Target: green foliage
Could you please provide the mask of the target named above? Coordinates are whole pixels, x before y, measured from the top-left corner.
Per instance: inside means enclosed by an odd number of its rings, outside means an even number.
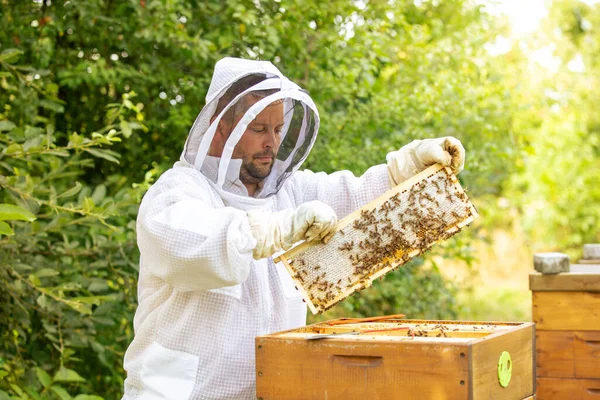
[[[583,2],[574,0],[553,1],[548,18],[541,30],[521,47],[532,51],[544,48],[552,50],[556,65],[550,68],[531,63],[525,66],[536,79],[523,80],[514,88],[516,101],[526,106],[514,117],[515,130],[519,131],[519,139],[524,161],[519,172],[512,177],[506,194],[519,211],[523,225],[529,235],[531,246],[536,250],[555,250],[569,253],[576,259],[580,257],[583,243],[600,242],[600,185],[600,117],[597,111],[600,95],[595,89],[600,82],[600,29],[600,4],[590,6]],[[585,69],[575,68],[571,62],[577,58],[581,58]],[[522,58],[521,50],[515,48],[512,55],[515,59]],[[511,75],[524,75],[523,70],[511,71]]]
[[[101,184],[85,182],[85,173],[94,168],[98,159],[119,163],[119,154],[109,148],[136,129],[143,129],[138,117],[142,113],[130,104],[135,93],[124,94],[120,102],[106,105],[102,128],[87,135],[56,130],[57,122],[70,107],[62,100],[51,74],[40,75],[37,68],[21,63],[26,52],[6,48],[0,57],[0,80],[3,90],[0,95],[0,103],[4,105],[0,127],[0,281],[3,289],[0,295],[0,397],[17,399],[102,399],[85,393],[100,393],[108,398],[118,398],[123,377],[121,366],[124,346],[133,338],[130,321],[134,308],[137,263],[133,223],[141,192],[131,187],[131,181],[120,175],[105,176]]]
[[[4,221],[9,220],[23,220],[31,222],[36,219],[34,215],[26,209],[10,204],[0,204],[0,235],[5,235],[10,236],[14,235],[14,230]]]

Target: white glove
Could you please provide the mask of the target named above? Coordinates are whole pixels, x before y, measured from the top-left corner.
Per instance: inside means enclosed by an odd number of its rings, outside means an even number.
[[[400,184],[433,164],[437,163],[451,168],[456,175],[464,169],[465,154],[465,150],[460,141],[453,137],[448,136],[441,138],[416,140],[404,146],[399,150],[388,153],[386,157],[390,181],[392,186]]]
[[[337,222],[337,216],[334,210],[326,204],[319,201],[312,201],[300,205],[297,209],[274,212],[248,211],[247,214],[252,233],[257,242],[256,246],[253,251],[253,256],[256,260],[268,257],[280,250],[286,250],[290,248],[296,243],[302,240],[311,241],[321,239],[326,243],[335,233]]]

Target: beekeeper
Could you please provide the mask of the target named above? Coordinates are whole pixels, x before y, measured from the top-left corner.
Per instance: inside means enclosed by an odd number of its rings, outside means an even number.
[[[415,141],[387,155],[387,163],[371,167],[360,178],[347,171],[329,174],[298,170],[315,143],[319,126],[318,110],[307,92],[289,80],[271,62],[224,58],[216,64],[204,107],[192,127],[179,162],[161,176],[143,198],[137,221],[138,244],[141,253],[138,289],[139,305],[134,318],[135,337],[125,354],[124,367],[127,372],[124,400],[255,399],[255,358],[254,341],[256,336],[302,326],[306,320],[306,306],[284,267],[274,263],[271,256],[301,240],[326,240],[334,231],[337,221],[433,163],[451,166],[457,174],[464,165],[464,149],[457,139],[450,137]]]

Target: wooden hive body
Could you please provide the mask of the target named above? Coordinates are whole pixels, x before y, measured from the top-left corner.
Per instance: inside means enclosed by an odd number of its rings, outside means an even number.
[[[373,281],[425,251],[435,243],[446,239],[455,234],[479,215],[450,169],[438,165],[434,165],[384,194],[340,221],[336,232],[328,244],[318,243],[303,243],[278,257],[275,261],[281,261],[293,278],[313,314],[321,313],[354,293],[371,285]]]
[[[570,266],[570,272],[550,275],[542,274],[535,272],[530,274],[529,281],[532,294],[532,317],[537,329],[536,347],[537,357],[537,393],[540,399],[556,400],[600,398],[600,264],[574,264]]]
[[[476,400],[491,399],[514,400],[532,399],[535,391],[535,326],[531,323],[493,323],[413,320],[395,320],[384,322],[328,326],[326,322],[288,331],[257,337],[256,350],[257,398],[262,400],[281,399],[365,399],[410,400],[425,399]],[[503,352],[509,352],[511,373],[509,382],[505,387],[499,382],[498,365]],[[345,336],[316,340],[306,340],[314,333],[360,331],[359,335]]]

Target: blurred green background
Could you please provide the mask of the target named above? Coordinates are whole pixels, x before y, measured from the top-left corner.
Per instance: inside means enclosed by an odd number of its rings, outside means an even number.
[[[597,1],[557,0],[553,1],[397,0],[381,1],[241,0],[0,0],[0,377],[0,399],[119,399],[123,383],[122,356],[133,335],[132,318],[135,311],[138,255],[135,239],[135,218],[140,198],[152,182],[178,159],[188,131],[203,103],[215,62],[226,55],[271,61],[293,80],[309,90],[320,111],[322,124],[317,144],[304,167],[327,171],[347,169],[358,174],[385,160],[385,154],[415,139],[451,135],[461,139],[467,150],[466,170],[459,176],[482,216],[468,229],[321,316],[309,318],[309,322],[341,316],[369,316],[404,312],[411,318],[527,321],[531,317],[527,279],[533,252],[554,250],[579,259],[583,243],[600,242],[598,227],[600,212],[600,5]]]

